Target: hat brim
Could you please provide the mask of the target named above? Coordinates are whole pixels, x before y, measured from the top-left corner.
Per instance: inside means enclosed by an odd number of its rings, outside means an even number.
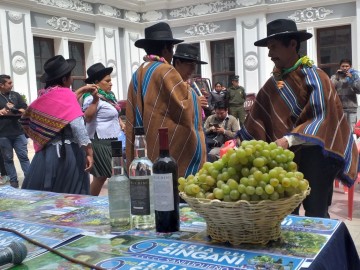
[[[207,62],[199,60],[189,57],[178,55],[174,54],[173,57],[180,59],[189,60],[198,64],[208,64]]]
[[[275,39],[281,37],[289,36],[293,36],[298,38],[300,42],[310,39],[313,35],[311,33],[299,31],[295,31],[291,32],[287,32],[277,33],[269,36],[263,39],[259,40],[254,43],[255,46],[262,47],[267,47],[267,42],[271,39]]]
[[[40,80],[43,84],[44,83],[60,78],[73,70],[76,65],[76,60],[74,59],[67,59],[66,61],[68,64],[68,68],[62,72],[62,73],[55,76],[49,77],[47,73],[42,74],[42,77],[41,75]]]
[[[109,67],[102,69],[96,72],[89,77],[84,80],[85,83],[88,84],[94,83],[100,79],[98,78],[102,78],[100,80],[106,76],[111,74],[113,70],[113,67]]]
[[[136,41],[135,41],[134,45],[138,48],[142,48],[143,49],[147,47],[149,43],[150,44],[156,42],[164,41],[171,42],[173,44],[178,44],[184,41],[185,40],[173,39],[140,39]]]

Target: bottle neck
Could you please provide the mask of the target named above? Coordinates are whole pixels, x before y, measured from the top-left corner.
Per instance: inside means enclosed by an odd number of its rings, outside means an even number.
[[[168,133],[167,129],[160,129],[159,132],[159,155],[162,156],[169,156],[169,146]]]
[[[147,157],[147,146],[145,138],[145,135],[137,135],[135,136],[134,147],[134,157],[137,158]]]
[[[124,174],[124,170],[123,161],[122,157],[112,157],[112,174],[113,176],[118,175],[122,175]]]

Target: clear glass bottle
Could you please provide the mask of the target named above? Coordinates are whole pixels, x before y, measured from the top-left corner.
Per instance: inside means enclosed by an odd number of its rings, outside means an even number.
[[[129,166],[131,213],[131,225],[133,229],[148,230],[155,228],[155,220],[153,196],[152,171],[153,164],[147,156],[147,152],[145,136],[143,127],[135,127],[134,130],[135,135],[134,148],[134,159]]]
[[[122,153],[122,141],[111,141],[112,155],[112,177],[108,181],[108,189],[109,209],[110,223],[112,232],[126,231],[130,229],[130,182],[129,178],[124,175],[124,171]]]
[[[178,167],[176,162],[170,155],[169,151],[168,132],[168,128],[164,127],[165,128],[159,128],[159,156],[153,165],[154,204],[155,213],[156,231],[162,233],[179,231],[180,227],[179,214],[179,197],[177,183],[177,173]]]

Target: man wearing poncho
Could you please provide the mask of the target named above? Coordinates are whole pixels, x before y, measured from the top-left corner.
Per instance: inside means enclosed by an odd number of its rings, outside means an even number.
[[[242,128],[238,133],[241,140],[248,140],[255,139],[269,142],[274,141],[283,148],[289,148],[295,152],[295,161],[298,165],[298,169],[310,183],[311,193],[303,202],[306,216],[329,217],[328,207],[331,203],[334,179],[337,177],[350,187],[356,178],[358,169],[358,154],[349,125],[342,109],[342,104],[326,73],[316,67],[307,56],[300,58],[298,54],[300,43],[312,37],[310,33],[297,31],[296,24],[290,20],[280,19],[268,23],[267,28],[268,37],[255,42],[254,46],[268,47],[269,51],[268,55],[275,64],[273,75],[260,90],[253,106]],[[298,208],[293,212],[298,215]]]
[[[169,141],[170,155],[178,162],[178,176],[186,176],[197,173],[205,161],[206,155],[206,151],[204,135],[202,129],[201,108],[195,92],[191,90],[188,84],[183,81],[180,75],[173,66],[169,64],[173,56],[173,45],[183,41],[179,40],[173,38],[171,30],[168,24],[161,22],[149,27],[145,28],[145,39],[140,39],[135,42],[136,47],[145,49],[147,54],[144,58],[144,62],[134,73],[128,89],[128,96],[126,108],[126,135],[127,139],[126,150],[126,160],[128,167],[134,157],[134,127],[143,126],[145,131],[147,146],[147,155],[154,162],[159,153],[158,138],[158,129],[161,127],[167,127],[169,131]]]

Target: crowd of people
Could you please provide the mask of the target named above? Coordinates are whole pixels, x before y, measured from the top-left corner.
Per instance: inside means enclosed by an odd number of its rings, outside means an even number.
[[[51,58],[44,65],[44,74],[41,79],[46,88],[39,90],[37,99],[28,106],[20,95],[12,90],[11,77],[0,75],[0,146],[7,174],[13,187],[18,187],[17,175],[13,163],[13,148],[19,158],[25,178],[21,188],[70,193],[98,195],[104,183],[111,175],[111,142],[117,140],[123,130],[126,135],[126,163],[130,164],[134,157],[134,127],[143,126],[146,135],[148,157],[154,162],[158,154],[158,128],[168,127],[170,154],[178,163],[178,176],[185,176],[197,173],[206,160],[215,162],[219,157],[220,149],[227,140],[263,140],[294,151],[298,169],[310,183],[311,193],[303,203],[306,216],[328,217],[328,208],[331,203],[333,181],[336,177],[351,186],[356,178],[358,166],[358,152],[351,132],[356,122],[356,94],[360,93],[358,72],[352,69],[350,59],[342,59],[338,71],[331,78],[314,64],[307,56],[299,57],[300,43],[311,38],[312,34],[298,30],[294,21],[280,18],[267,24],[267,37],[256,41],[253,45],[268,48],[270,58],[274,63],[274,69],[270,78],[259,91],[247,118],[244,106],[246,95],[244,87],[240,86],[238,74],[231,78],[231,86],[226,87],[220,82],[214,83],[214,90],[210,92],[200,89],[190,80],[198,64],[208,64],[200,59],[198,49],[192,45],[174,38],[170,26],[163,22],[145,28],[145,37],[135,42],[135,46],[145,51],[144,61],[134,73],[128,87],[125,124],[120,117],[120,108],[112,91],[111,75],[113,68],[97,63],[88,68],[84,87],[74,91],[70,88],[72,81],[71,72],[76,64],[74,59],[65,59],[59,55]],[[30,163],[27,155],[27,136],[33,140],[36,154]],[[91,186],[89,174],[93,176]]]

